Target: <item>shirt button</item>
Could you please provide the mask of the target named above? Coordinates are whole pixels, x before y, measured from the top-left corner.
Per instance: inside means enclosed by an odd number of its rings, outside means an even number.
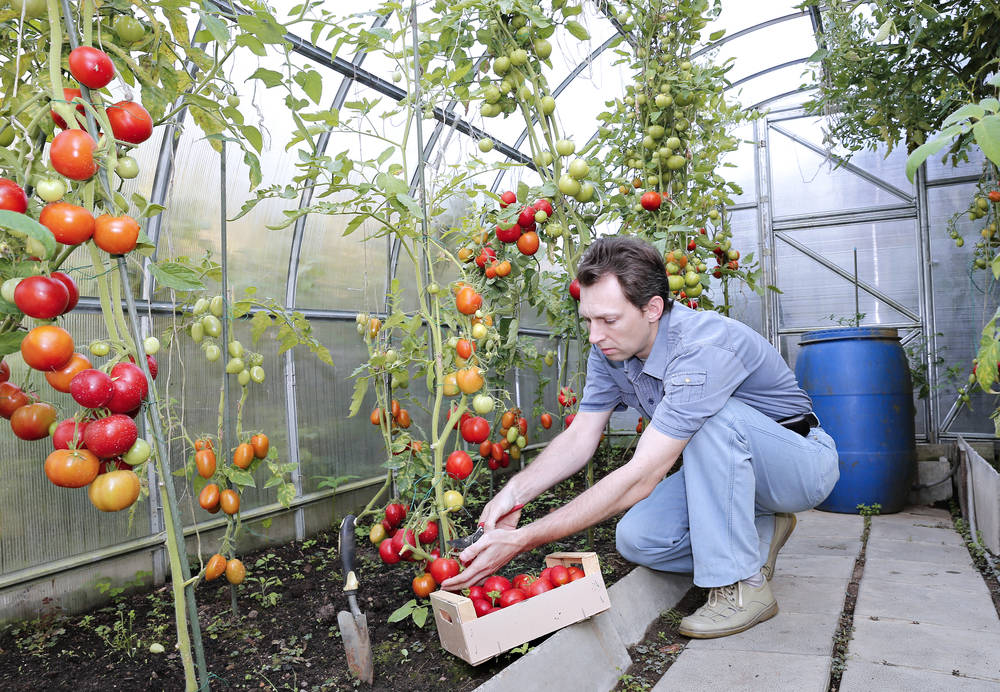
[[[647,400],[649,404],[653,404],[654,403],[654,399],[650,398]]]
[[[690,383],[690,378],[685,378],[685,382],[688,383]]]

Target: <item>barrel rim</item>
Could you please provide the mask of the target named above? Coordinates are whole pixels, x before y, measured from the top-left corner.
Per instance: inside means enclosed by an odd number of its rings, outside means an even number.
[[[804,333],[798,345],[805,345],[811,343],[851,339],[890,339],[898,341],[900,337],[896,328],[882,327],[849,327],[818,330]]]

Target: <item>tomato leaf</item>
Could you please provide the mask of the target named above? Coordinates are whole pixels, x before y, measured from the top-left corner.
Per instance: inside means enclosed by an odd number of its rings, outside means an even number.
[[[22,342],[26,335],[26,332],[19,331],[0,334],[0,356],[4,356],[19,351]]]
[[[205,287],[199,276],[198,272],[187,266],[174,262],[165,261],[158,263],[151,263],[148,267],[159,285],[179,291],[198,290]]]
[[[571,34],[579,40],[584,41],[589,40],[590,36],[588,31],[578,22],[574,20],[570,20],[566,22],[566,28],[569,32]]]
[[[427,606],[421,606],[414,609],[412,613],[412,618],[414,622],[418,627],[423,628],[423,627],[427,620],[428,614],[428,610]]]
[[[40,223],[24,214],[8,210],[0,210],[0,227],[19,237],[29,237],[37,241],[44,247],[46,258],[53,256],[56,249],[56,241],[51,231]]]
[[[1000,164],[1000,116],[994,115],[989,115],[981,119],[974,125],[973,130],[975,140],[989,160],[995,164]]]
[[[322,94],[322,79],[319,73],[314,70],[304,70],[295,74],[293,78],[296,83],[300,85],[313,103],[319,104]]]
[[[368,389],[368,379],[364,377],[359,377],[355,382],[354,390],[351,403],[348,417],[352,417],[356,415],[360,409]]]
[[[252,343],[256,345],[265,332],[272,324],[272,319],[268,313],[264,311],[259,311],[254,313],[251,319],[251,335]]]
[[[223,466],[223,473],[232,483],[241,486],[257,487],[252,474],[248,471],[234,466]]]
[[[407,618],[412,612],[416,608],[417,604],[415,599],[412,599],[397,609],[388,617],[387,622],[391,623],[398,622]]]
[[[293,484],[289,483],[286,483],[278,488],[277,495],[277,500],[283,507],[288,508],[295,497],[295,489]]]
[[[217,43],[225,45],[230,41],[230,35],[228,29],[225,23],[216,15],[199,10],[199,14],[205,27]]]
[[[906,174],[908,179],[912,182],[916,171],[925,160],[942,149],[950,142],[952,137],[960,130],[960,125],[954,124],[944,130],[935,138],[921,145],[910,154],[907,160],[906,167]]]

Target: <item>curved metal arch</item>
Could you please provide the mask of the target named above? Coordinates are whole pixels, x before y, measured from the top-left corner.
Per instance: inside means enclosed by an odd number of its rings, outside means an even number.
[[[691,57],[696,58],[721,46],[729,42],[763,29],[772,26],[806,16],[811,16],[809,9],[763,21],[750,27],[740,30],[733,34],[725,36],[714,42],[707,44],[702,48],[693,53]]]

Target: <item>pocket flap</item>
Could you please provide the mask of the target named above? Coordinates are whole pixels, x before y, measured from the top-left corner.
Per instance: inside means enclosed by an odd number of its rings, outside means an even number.
[[[687,386],[704,385],[706,381],[707,375],[705,372],[689,372],[685,373],[675,373],[670,376],[670,384],[673,386]]]

